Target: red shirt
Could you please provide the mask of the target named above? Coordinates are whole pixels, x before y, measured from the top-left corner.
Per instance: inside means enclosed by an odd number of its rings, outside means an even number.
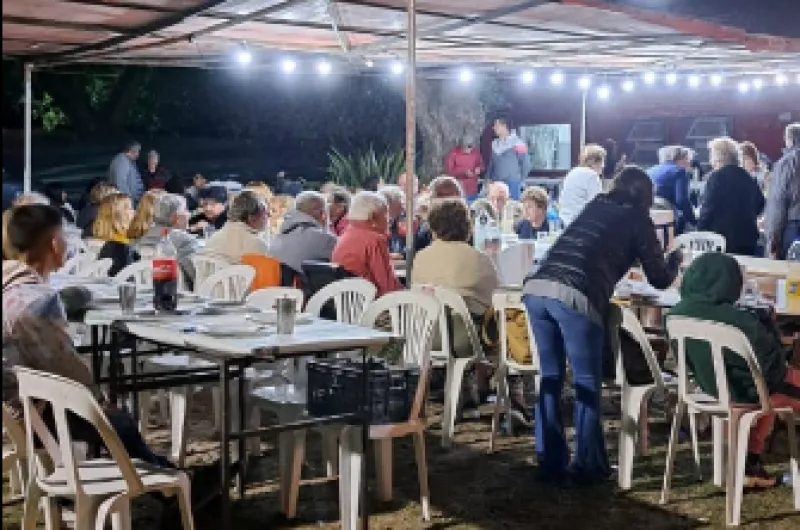
[[[378,297],[390,292],[401,290],[402,286],[395,275],[388,248],[387,237],[370,229],[366,222],[350,220],[346,229],[338,240],[333,252],[331,261],[340,265],[347,271],[376,285]]]
[[[458,179],[462,186],[465,196],[475,195],[478,190],[478,172],[483,170],[483,164],[480,152],[473,147],[469,152],[461,147],[455,147],[447,155],[445,161],[445,169],[446,173]],[[467,171],[472,171],[473,175],[467,175]]]

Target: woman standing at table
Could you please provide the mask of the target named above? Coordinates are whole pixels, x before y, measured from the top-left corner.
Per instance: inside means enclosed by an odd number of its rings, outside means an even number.
[[[139,260],[139,254],[133,247],[128,236],[128,231],[134,216],[133,204],[130,196],[120,193],[115,193],[104,198],[99,207],[97,217],[93,226],[94,237],[105,242],[98,254],[98,259],[112,258],[112,265],[108,274],[112,277],[129,265]]]
[[[636,261],[641,262],[648,280],[655,288],[666,289],[677,276],[681,255],[675,252],[665,262],[649,212],[653,202],[653,186],[647,174],[638,167],[628,166],[616,177],[612,191],[599,195],[590,202],[559,238],[536,273],[526,278],[523,292],[538,351],[541,368],[541,387],[536,414],[536,448],[542,480],[568,481],[584,484],[605,480],[610,473],[601,420],[600,402],[606,315],[615,286]],[[576,446],[572,463],[564,434],[560,403],[567,357],[572,369],[575,388],[575,412]]]

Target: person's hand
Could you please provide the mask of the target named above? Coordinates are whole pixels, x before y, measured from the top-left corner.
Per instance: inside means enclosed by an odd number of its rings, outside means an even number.
[[[193,231],[201,231],[207,226],[209,226],[209,223],[205,220],[201,220],[192,225],[188,228]]]

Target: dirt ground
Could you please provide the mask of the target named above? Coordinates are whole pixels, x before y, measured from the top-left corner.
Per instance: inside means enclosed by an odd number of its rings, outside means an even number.
[[[457,423],[455,442],[451,450],[441,449],[439,423],[441,405],[434,400],[429,408],[431,419],[427,440],[432,519],[430,523],[422,523],[413,447],[410,440],[395,441],[394,501],[382,505],[370,497],[371,529],[493,530],[534,528],[543,529],[651,529],[724,528],[725,491],[710,484],[711,449],[707,434],[702,440],[704,482],[696,481],[688,444],[680,448],[670,505],[659,505],[668,428],[663,406],[655,405],[651,420],[651,448],[649,454],[635,457],[633,490],[621,493],[614,482],[585,489],[561,489],[534,481],[536,465],[532,436],[502,437],[495,453],[488,453],[489,426],[492,405],[483,405],[481,419]],[[301,488],[297,521],[287,522],[277,512],[278,501],[275,439],[264,439],[261,456],[252,460],[246,497],[233,503],[234,530],[286,529],[338,529],[337,482],[316,481]],[[745,494],[742,511],[743,527],[781,530],[800,529],[800,514],[792,511],[791,487]],[[216,460],[217,454],[210,422],[210,399],[201,393],[194,402],[189,452],[189,465],[196,466]],[[156,530],[160,525],[160,503],[147,498],[134,506],[134,529]],[[617,431],[613,418],[619,415],[617,396],[607,396],[604,407],[609,455],[616,461]],[[768,458],[774,471],[788,471],[786,433],[779,431]],[[318,438],[310,434],[304,478],[323,477]],[[195,514],[197,530],[218,529],[213,505]],[[20,507],[3,508],[3,529],[19,529]],[[157,428],[148,439],[156,448],[166,452],[167,430]],[[565,416],[572,414],[570,406],[565,407]]]

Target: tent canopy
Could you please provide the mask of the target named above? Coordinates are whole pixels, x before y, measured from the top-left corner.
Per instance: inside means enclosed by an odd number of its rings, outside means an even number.
[[[659,68],[703,71],[722,68],[741,73],[800,69],[800,30],[797,25],[797,0],[769,0],[769,8],[750,0],[476,0],[417,0],[417,61],[420,68],[452,65],[557,67],[613,72]],[[233,53],[245,44],[257,63],[272,64],[275,54],[308,52],[323,55],[350,68],[365,68],[367,63],[404,58],[407,49],[405,0],[3,0],[3,54],[23,57],[41,66],[81,62],[173,66],[228,67]]]

